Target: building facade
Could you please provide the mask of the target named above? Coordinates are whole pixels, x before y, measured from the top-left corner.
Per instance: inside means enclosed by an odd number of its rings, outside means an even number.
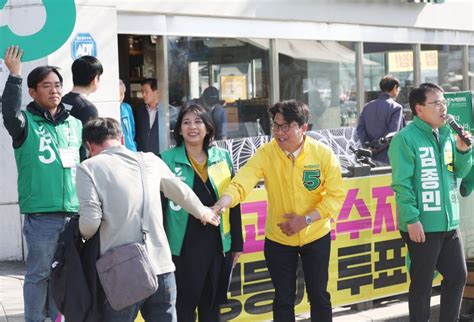
[[[378,82],[383,75],[390,73],[398,77],[403,85],[399,101],[406,106],[409,89],[425,81],[440,83],[447,91],[474,90],[474,4],[469,0],[446,0],[442,3],[412,2],[397,0],[296,0],[181,1],[135,0],[67,0],[60,4],[53,0],[43,1],[13,0],[0,9],[0,31],[17,35],[11,41],[45,32],[49,19],[70,19],[67,3],[75,8],[75,19],[69,36],[50,53],[25,63],[24,76],[33,68],[44,63],[60,66],[65,80],[64,94],[72,88],[71,65],[75,57],[85,54],[93,54],[105,65],[100,87],[90,98],[97,106],[101,115],[119,117],[119,98],[118,78],[123,79],[127,87],[127,99],[135,108],[141,100],[140,81],[145,77],[157,77],[160,95],[165,107],[159,111],[161,147],[170,145],[170,116],[168,104],[178,107],[190,101],[199,101],[205,88],[213,86],[219,90],[219,100],[226,110],[228,138],[238,138],[270,134],[270,123],[266,110],[275,101],[294,98],[305,101],[311,108],[310,126],[314,129],[353,127],[364,104],[378,95]],[[16,190],[16,170],[10,138],[0,123],[0,260],[23,259],[23,245]],[[24,45],[38,41],[37,49],[59,37],[59,29],[52,29],[46,38],[32,40]],[[8,75],[5,65],[0,65],[0,93]],[[30,101],[25,87],[23,97],[25,106]],[[470,208],[472,213],[472,200],[466,200]],[[47,10],[56,6],[56,11]]]

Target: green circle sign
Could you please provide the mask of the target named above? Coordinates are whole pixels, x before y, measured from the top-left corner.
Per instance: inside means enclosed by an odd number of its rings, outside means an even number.
[[[25,36],[21,36],[14,33],[7,25],[0,27],[0,56],[3,56],[8,46],[17,45],[25,51],[21,61],[32,61],[46,56],[55,51],[63,45],[69,37],[73,31],[76,19],[76,9],[74,0],[43,0],[43,5],[46,12],[46,20],[41,30],[34,34]],[[0,11],[5,7],[7,0],[0,0]]]

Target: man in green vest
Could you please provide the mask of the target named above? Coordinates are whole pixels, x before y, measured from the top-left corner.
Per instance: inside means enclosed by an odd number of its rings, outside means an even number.
[[[395,193],[399,228],[401,236],[407,246],[410,259],[409,313],[410,321],[430,321],[430,302],[434,272],[438,271],[442,276],[439,321],[448,322],[458,321],[463,292],[466,281],[467,273],[464,250],[459,228],[460,219],[459,215],[458,178],[464,178],[470,172],[472,164],[472,149],[458,136],[453,135],[446,123],[447,105],[443,89],[435,83],[423,83],[409,93],[409,104],[414,117],[413,121],[393,137],[388,152],[392,169],[392,187]],[[472,135],[463,131],[464,138],[469,139]]]
[[[23,230],[27,245],[26,273],[24,284],[24,299],[25,321],[44,321],[51,265],[59,234],[63,229],[67,217],[78,212],[79,207],[75,183],[76,165],[79,161],[79,148],[81,144],[82,126],[80,121],[69,115],[61,103],[63,80],[57,68],[52,66],[39,66],[30,72],[27,79],[28,91],[33,101],[27,105],[26,110],[21,110],[22,85],[21,68],[21,58],[24,52],[16,46],[7,48],[4,60],[10,72],[2,97],[2,105],[4,124],[12,139],[18,174],[18,189],[20,213],[25,214]],[[55,321],[57,312],[50,301],[49,309],[51,320]]]

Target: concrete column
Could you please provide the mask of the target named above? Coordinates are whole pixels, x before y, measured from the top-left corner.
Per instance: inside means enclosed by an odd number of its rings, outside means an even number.
[[[463,77],[462,88],[463,91],[470,90],[469,85],[469,46],[465,45],[463,46],[462,47],[462,73]]]
[[[361,112],[365,103],[364,73],[363,68],[363,42],[356,42],[355,45],[356,63],[355,70],[356,92],[357,112],[359,116]]]
[[[421,77],[421,45],[419,44],[414,44],[413,47],[413,56],[414,76],[414,87],[418,87],[421,83],[422,82]]]
[[[158,111],[159,142],[160,152],[168,149],[170,144],[169,109],[169,89],[168,66],[168,49],[167,36],[159,36],[156,40],[156,72],[158,83],[158,87],[160,98],[160,107]]]
[[[270,105],[272,105],[279,101],[280,101],[280,93],[279,64],[279,60],[277,46],[277,39],[270,39],[270,52],[269,50],[270,59]]]

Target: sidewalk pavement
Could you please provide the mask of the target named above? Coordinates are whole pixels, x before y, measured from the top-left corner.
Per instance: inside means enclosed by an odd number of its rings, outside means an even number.
[[[0,262],[0,322],[17,322],[24,321],[23,300],[22,292],[25,270],[24,262]]]
[[[25,267],[23,262],[0,262],[0,322],[15,322],[24,321],[22,288],[24,279]],[[407,294],[390,297],[382,300],[377,300],[373,302],[373,308],[360,311],[354,310],[349,307],[339,307],[334,309],[333,321],[338,322],[386,321],[391,322],[409,322],[408,313]],[[438,291],[435,288],[431,301],[432,310],[431,317],[431,321],[438,321],[440,296]],[[306,316],[298,316],[297,321],[310,321]]]

